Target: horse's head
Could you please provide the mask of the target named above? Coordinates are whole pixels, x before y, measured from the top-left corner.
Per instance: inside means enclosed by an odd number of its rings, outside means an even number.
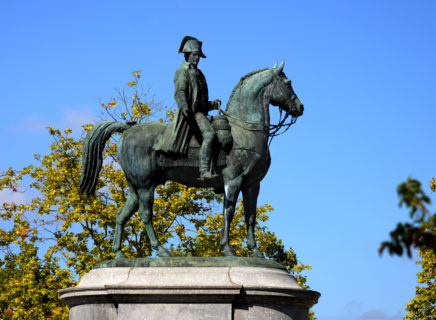
[[[295,93],[293,89],[291,84],[291,80],[287,78],[283,71],[284,65],[284,60],[278,68],[275,66],[271,71],[275,74],[275,78],[273,81],[271,94],[270,99],[270,103],[275,106],[278,106],[284,110],[293,117],[298,117],[302,115],[304,110],[304,106],[303,105]]]

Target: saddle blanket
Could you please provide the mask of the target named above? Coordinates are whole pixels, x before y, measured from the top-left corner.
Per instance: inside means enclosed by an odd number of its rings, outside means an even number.
[[[200,167],[200,159],[199,155],[200,147],[194,147],[191,145],[188,150],[187,156],[174,155],[158,152],[158,161],[161,167]],[[221,148],[214,146],[212,155],[212,159],[213,167],[226,167],[226,155],[225,151]]]

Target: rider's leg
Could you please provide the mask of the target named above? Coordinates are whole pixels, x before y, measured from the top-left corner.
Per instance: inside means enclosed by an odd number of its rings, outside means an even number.
[[[212,144],[215,137],[215,134],[212,126],[206,115],[198,111],[195,115],[195,119],[202,135],[203,140],[201,145],[200,152],[199,157],[200,155],[200,180],[215,178],[218,175],[212,175],[210,167],[211,167],[212,150]]]

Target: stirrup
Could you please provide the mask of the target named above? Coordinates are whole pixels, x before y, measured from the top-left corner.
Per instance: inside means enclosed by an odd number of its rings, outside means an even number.
[[[200,177],[197,179],[200,181],[205,181],[213,179],[218,177],[219,175],[211,172],[209,169],[200,169]]]

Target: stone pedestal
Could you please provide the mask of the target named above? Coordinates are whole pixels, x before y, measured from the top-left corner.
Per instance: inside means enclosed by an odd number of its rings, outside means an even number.
[[[70,320],[179,320],[256,320],[265,319],[272,320],[285,319],[300,320],[307,319],[308,309],[317,302],[320,294],[314,291],[301,289],[294,278],[287,273],[280,265],[271,261],[253,258],[198,258],[160,258],[156,259],[142,259],[142,263],[137,259],[133,264],[146,266],[124,266],[133,262],[117,261],[103,264],[84,275],[78,286],[60,291],[61,299],[70,307]]]

